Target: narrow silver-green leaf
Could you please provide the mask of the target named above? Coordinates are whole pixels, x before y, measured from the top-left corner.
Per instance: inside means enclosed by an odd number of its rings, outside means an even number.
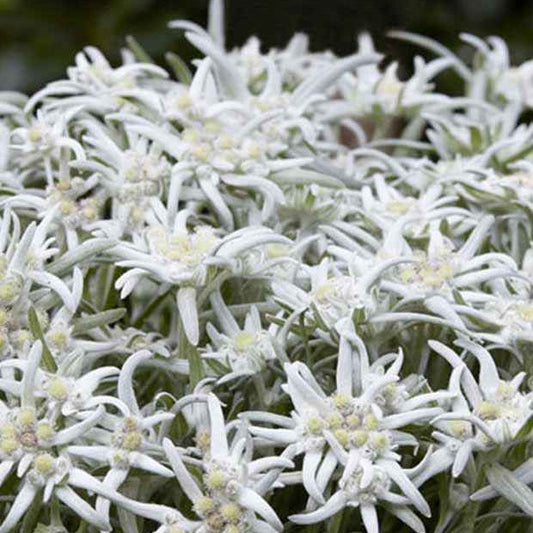
[[[43,347],[41,362],[47,371],[51,372],[57,372],[57,367],[54,358],[47,345],[39,320],[37,313],[34,307],[30,307],[28,314],[28,322],[31,333],[35,339],[41,340]]]
[[[142,46],[133,36],[130,35],[126,37],[126,43],[130,49],[134,54],[139,61],[147,63],[154,63],[153,59],[150,56]]]
[[[533,517],[533,491],[525,484],[514,477],[513,472],[496,463],[491,465],[486,469],[486,473],[489,483],[497,492],[516,505],[527,514]]]
[[[112,248],[117,243],[114,240],[105,238],[94,238],[83,243],[76,248],[65,253],[64,255],[53,262],[47,267],[47,271],[52,274],[59,275],[63,274],[69,271],[73,266],[78,265],[82,262]]]
[[[344,188],[345,186],[343,182],[332,176],[311,170],[299,168],[292,168],[275,172],[270,175],[270,179],[275,182],[282,185],[308,185],[315,184],[321,186],[335,188]]]
[[[100,312],[96,314],[79,318],[74,321],[73,333],[77,335],[84,334],[92,329],[104,327],[117,321],[124,317],[127,311],[125,308],[118,308],[116,309],[112,309]]]
[[[179,358],[188,359],[190,371],[189,379],[191,391],[193,391],[198,382],[204,377],[204,368],[202,359],[196,347],[191,344],[187,338],[181,319],[179,320],[179,336],[178,340],[179,348]]]
[[[172,52],[167,52],[165,55],[165,59],[172,69],[177,79],[184,84],[189,85],[192,79],[192,75],[188,67],[184,61],[176,54]]]

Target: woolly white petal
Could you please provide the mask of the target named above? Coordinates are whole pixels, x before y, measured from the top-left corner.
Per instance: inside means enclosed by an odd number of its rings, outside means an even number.
[[[106,517],[101,515],[79,496],[68,486],[55,488],[55,494],[59,500],[60,500],[78,515],[101,531],[111,531],[111,527]]]
[[[309,513],[288,516],[292,523],[293,522],[300,525],[308,525],[322,522],[328,518],[329,518],[344,508],[346,504],[346,497],[342,491],[338,491],[327,501],[325,505],[314,511]]]
[[[187,497],[193,502],[194,502],[203,496],[203,494],[196,482],[186,468],[181,459],[178,452],[175,447],[169,439],[163,439],[163,446],[168,459],[179,483]]]
[[[238,503],[244,507],[253,511],[258,514],[278,531],[282,531],[283,525],[275,512],[267,502],[253,490],[243,487],[239,492],[238,499]]]
[[[181,320],[187,339],[192,346],[197,346],[199,341],[199,333],[198,316],[196,298],[196,289],[192,287],[183,287],[178,290],[177,295],[177,305]]]
[[[29,483],[25,483],[19,491],[9,511],[0,526],[0,533],[7,533],[13,529],[20,520],[33,501],[34,498],[37,493],[37,488],[33,485]]]

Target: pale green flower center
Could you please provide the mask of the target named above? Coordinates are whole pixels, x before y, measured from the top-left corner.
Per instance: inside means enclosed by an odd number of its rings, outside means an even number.
[[[252,333],[245,331],[239,331],[234,337],[234,345],[237,350],[241,352],[245,351],[247,349],[255,343],[256,337]]]

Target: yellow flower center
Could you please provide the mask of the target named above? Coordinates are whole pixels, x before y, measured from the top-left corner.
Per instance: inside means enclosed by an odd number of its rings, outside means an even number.
[[[362,446],[367,442],[368,438],[368,434],[366,431],[360,430],[356,430],[358,431],[353,431],[351,434],[351,442],[352,442],[354,446],[358,447]]]
[[[37,456],[34,460],[34,464],[35,468],[40,474],[47,475],[53,471],[54,467],[54,458],[50,454],[44,453],[46,454],[41,454]]]
[[[84,208],[82,212],[83,216],[88,220],[94,220],[96,219],[98,214],[98,210],[93,206],[88,206]]]
[[[276,243],[270,243],[265,246],[266,253],[269,258],[274,259],[282,257],[285,257],[289,255],[290,249],[287,245]]]
[[[123,422],[123,426],[124,430],[129,431],[133,431],[137,430],[137,421],[132,417],[126,417]]]
[[[70,188],[70,183],[66,181],[59,181],[56,185],[56,189],[59,191],[65,192],[69,190]]]
[[[386,203],[386,210],[390,213],[394,215],[404,215],[409,211],[410,207],[408,203],[403,201],[397,200]]]
[[[342,425],[343,419],[341,415],[339,413],[333,412],[334,413],[330,413],[326,416],[326,420],[328,424],[329,428],[334,429],[338,428]]]
[[[129,432],[124,435],[122,445],[126,449],[132,451],[137,450],[141,447],[142,443],[142,437],[140,433],[135,431],[133,432]]]
[[[55,433],[55,432],[51,425],[47,422],[40,422],[37,427],[36,435],[39,440],[47,441],[51,440]]]
[[[0,308],[0,327],[1,327],[5,326],[8,320],[8,316],[9,316],[5,308]]]
[[[248,154],[250,158],[255,159],[259,158],[261,154],[261,152],[260,148],[258,144],[254,142],[253,144],[252,142],[248,148]]]
[[[377,90],[378,94],[382,96],[394,98],[398,98],[402,90],[403,85],[400,81],[392,80],[382,80],[379,84]]]
[[[346,430],[342,429],[338,429],[333,432],[333,434],[337,440],[341,445],[341,446],[345,447],[348,445],[350,438],[349,434]]]
[[[53,378],[48,384],[47,390],[51,397],[57,400],[65,400],[68,395],[68,390],[65,384],[62,380],[58,378]]]
[[[17,432],[16,427],[12,424],[7,423],[0,426],[0,437],[3,438],[15,438],[17,434]]]
[[[378,425],[378,421],[374,414],[366,414],[363,420],[363,427],[367,430],[374,430],[376,429]]]
[[[240,519],[241,513],[241,509],[237,504],[233,503],[228,503],[221,506],[220,511],[226,520],[230,522],[236,522]]]
[[[21,426],[29,426],[33,425],[36,421],[36,417],[35,412],[31,409],[27,408],[19,409],[16,419],[17,423]]]
[[[2,438],[0,441],[0,448],[4,453],[8,454],[12,453],[18,449],[18,443],[16,439],[12,438]]]
[[[233,139],[229,134],[222,134],[218,139],[218,146],[222,149],[230,149],[232,148],[234,144]]]
[[[183,94],[179,95],[176,100],[178,107],[182,109],[186,109],[192,105],[192,101],[191,97],[187,94]]]
[[[500,398],[501,399],[505,401],[505,400],[509,400],[514,396],[515,392],[512,385],[509,382],[501,381],[498,386],[497,393]]]
[[[222,126],[220,122],[216,120],[208,120],[204,122],[204,127],[206,132],[215,134],[221,131]]]
[[[333,397],[333,401],[334,405],[337,409],[344,409],[348,408],[351,404],[351,398],[346,395],[338,394]]]
[[[182,140],[185,142],[189,143],[193,143],[197,142],[199,138],[199,134],[196,130],[188,129],[184,129],[182,133]]]
[[[318,286],[314,292],[316,300],[320,302],[324,302],[333,295],[335,294],[335,290],[334,286],[330,283],[325,283]]]
[[[194,502],[194,507],[197,513],[202,516],[209,512],[213,510],[215,506],[215,503],[213,499],[205,496],[202,496]]]
[[[63,216],[69,216],[75,213],[76,209],[76,206],[74,202],[70,200],[64,200],[60,202],[60,208],[59,206],[60,211]]]
[[[226,483],[226,478],[225,474],[221,471],[217,469],[213,469],[207,474],[206,484],[210,489],[217,490],[223,489]]]
[[[518,307],[518,313],[521,319],[528,322],[533,322],[533,305],[531,305],[523,304]]]
[[[35,144],[40,142],[42,138],[41,130],[38,126],[34,126],[29,128],[28,133],[28,138],[30,142]]]
[[[142,222],[144,219],[145,214],[143,209],[137,206],[135,206],[131,208],[130,213],[130,217],[131,221],[135,224]]]
[[[199,433],[196,437],[195,442],[196,440],[196,445],[205,453],[207,453],[210,447],[210,443],[211,441],[209,432],[204,431]]]
[[[234,338],[234,342],[235,348],[239,351],[244,351],[248,348],[254,343],[255,339],[255,335],[246,331],[241,331],[236,334]]]
[[[26,342],[31,341],[33,337],[29,331],[24,329],[20,329],[15,332],[14,337],[14,341],[15,345],[19,348],[23,347]]]
[[[0,285],[0,301],[8,303],[16,297],[18,292],[16,284],[13,282],[5,282]]]
[[[430,265],[426,265],[422,268],[421,272],[421,276],[422,280],[425,285],[437,287],[443,284],[447,280],[453,276],[453,269],[451,265],[447,264],[443,264],[436,267]]]
[[[194,157],[202,161],[207,161],[210,155],[211,151],[210,146],[204,142],[193,147],[192,151],[191,152]]]
[[[378,450],[382,450],[386,448],[389,444],[389,439],[387,435],[382,433],[372,434],[371,440],[373,447]]]
[[[452,435],[458,438],[463,438],[467,437],[470,429],[470,425],[466,421],[458,420],[453,420],[450,424],[450,428]]]
[[[482,401],[478,407],[478,414],[481,419],[486,420],[492,420],[497,418],[500,414],[500,408],[493,403],[486,401]]]
[[[361,423],[361,418],[360,416],[355,414],[351,414],[346,417],[346,421],[349,427],[353,429],[353,428],[357,428],[360,427]]]
[[[316,435],[321,433],[324,427],[324,422],[318,417],[313,417],[309,419],[308,418],[306,425],[308,431],[312,434]]]

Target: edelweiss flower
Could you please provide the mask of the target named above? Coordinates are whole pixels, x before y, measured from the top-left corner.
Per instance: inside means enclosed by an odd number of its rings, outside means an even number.
[[[270,242],[285,243],[289,240],[263,228],[249,228],[229,235],[224,239],[218,238],[210,227],[197,227],[194,232],[188,232],[186,225],[187,219],[190,214],[185,210],[177,216],[172,233],[160,225],[153,225],[147,232],[143,240],[138,242],[137,249],[125,243],[114,248],[113,252],[124,259],[117,264],[131,269],[117,280],[116,287],[121,290],[121,296],[126,297],[133,289],[141,277],[148,275],[169,284],[178,286],[177,303],[183,326],[189,342],[194,345],[198,345],[199,337],[196,297],[196,287],[202,287],[206,282],[210,267],[226,267],[231,265],[230,261],[246,250]]]
[[[207,351],[202,357],[208,360],[215,360],[228,365],[231,371],[218,380],[218,385],[245,376],[252,376],[264,369],[268,361],[276,358],[276,353],[272,331],[265,331],[262,326],[260,316],[256,307],[252,307],[245,319],[244,329],[241,329],[224,303],[220,293],[214,293],[211,297],[211,302],[218,321],[222,327],[223,333],[219,333],[210,322],[206,327],[206,331],[215,347],[215,351]]]
[[[208,30],[182,19],[171,23],[199,52],[190,66],[172,51],[165,56],[173,77],[157,65],[131,36],[115,67],[94,47],[83,48],[64,77],[29,97],[8,91],[0,92],[0,514],[0,532],[64,533],[73,529],[143,533],[276,533],[286,521],[320,531],[331,516],[334,533],[357,529],[387,533],[401,521],[418,533],[431,524],[441,533],[482,528],[517,531],[533,512],[529,450],[533,401],[527,379],[533,342],[532,126],[526,111],[533,106],[532,62],[512,66],[502,39],[459,36],[475,53],[470,63],[432,39],[403,32],[390,34],[424,48],[435,57],[415,57],[411,76],[401,78],[399,63],[382,60],[368,34],[359,36],[357,53],[341,58],[328,51],[312,52],[308,37],[297,33],[284,48],[265,49],[254,36],[230,51],[225,48],[223,0],[210,0]],[[457,95],[442,95],[434,88],[442,71],[459,78]],[[441,503],[438,525],[425,521]],[[377,523],[385,511],[393,516]]]
[[[151,519],[163,524],[156,532],[161,533],[173,533],[177,531],[187,531],[199,533],[215,532],[234,533],[250,528],[255,531],[269,533],[282,530],[283,526],[274,511],[258,492],[261,485],[261,479],[268,476],[265,471],[275,468],[292,466],[291,462],[283,458],[263,458],[256,461],[249,461],[246,439],[236,434],[237,440],[229,448],[221,405],[213,394],[206,398],[210,417],[210,451],[202,465],[203,491],[189,472],[175,447],[168,439],[164,441],[165,451],[181,487],[193,505],[193,509],[200,520],[190,521],[178,512],[165,506],[122,500],[119,505],[137,514]],[[265,492],[275,480],[275,478],[260,488]]]
[[[395,383],[399,380],[398,374],[403,358],[400,353],[385,374],[371,370],[364,345],[357,339],[358,355],[353,354],[349,342],[341,338],[336,378],[337,384],[335,392],[327,397],[308,368],[300,362],[284,365],[288,380],[285,389],[290,396],[295,409],[290,417],[257,413],[244,414],[246,418],[273,424],[283,429],[272,429],[253,426],[249,429],[254,435],[274,444],[288,446],[286,454],[290,457],[299,454],[304,454],[302,473],[303,484],[311,497],[317,502],[324,503],[323,493],[338,464],[349,464],[349,477],[360,463],[367,473],[365,481],[372,477],[372,465],[391,462],[396,464],[400,457],[393,451],[399,445],[416,445],[411,436],[396,430],[402,427],[428,419],[440,412],[440,408],[426,408],[421,406],[441,398],[440,394],[423,395],[407,399],[407,395],[393,406],[387,408],[385,397],[392,398],[398,394]],[[391,414],[385,414],[381,406],[385,407]]]
[[[309,291],[304,290],[296,285],[283,280],[275,281],[273,285],[274,294],[279,302],[293,309],[298,314],[306,312],[316,319],[321,329],[332,329],[336,326],[341,327],[343,323],[351,321],[354,313],[363,313],[366,318],[378,312],[379,302],[374,286],[385,271],[404,261],[404,259],[393,259],[379,262],[369,269],[365,269],[368,265],[367,261],[349,262],[347,275],[339,271],[332,262],[326,259],[322,261],[320,265],[306,269],[310,279],[311,287]]]
[[[452,410],[435,418],[432,423],[438,430],[432,435],[444,445],[430,460],[428,468],[417,480],[418,485],[422,484],[428,476],[447,469],[451,464],[453,477],[460,476],[467,464],[476,452],[489,450],[501,444],[512,442],[514,438],[532,416],[531,393],[523,394],[518,390],[526,374],[520,372],[510,381],[505,381],[500,378],[494,360],[487,350],[467,340],[456,340],[457,345],[466,349],[476,357],[480,366],[479,380],[477,381],[461,359],[449,348],[437,341],[429,341],[430,346],[453,366],[455,378],[450,382],[456,397],[452,402]]]

